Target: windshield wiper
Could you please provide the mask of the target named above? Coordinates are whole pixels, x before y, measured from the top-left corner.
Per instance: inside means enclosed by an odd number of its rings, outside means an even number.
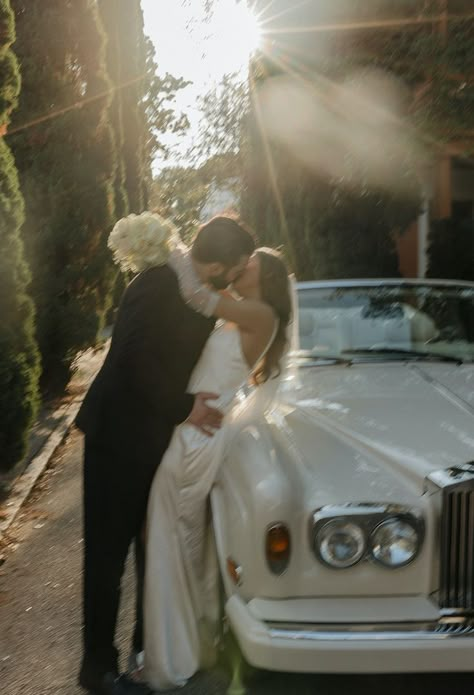
[[[319,353],[313,352],[309,350],[302,350],[294,352],[294,357],[301,360],[328,362],[340,364],[351,365],[353,361],[350,358],[332,355],[322,355]]]
[[[383,356],[390,355],[394,357],[401,356],[404,358],[416,360],[438,361],[455,363],[459,365],[463,364],[463,360],[457,357],[450,355],[441,354],[433,352],[426,352],[413,350],[409,350],[401,348],[361,348],[342,350],[340,354],[363,355],[378,355]]]

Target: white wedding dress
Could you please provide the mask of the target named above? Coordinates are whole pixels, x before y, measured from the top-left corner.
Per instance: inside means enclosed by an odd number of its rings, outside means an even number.
[[[209,495],[224,454],[228,430],[225,417],[223,427],[210,439],[191,425],[181,424],[175,430],[169,446],[160,464],[151,489],[148,511],[144,615],[145,629],[144,677],[148,684],[157,689],[167,689],[183,685],[199,669],[212,661],[219,609],[218,596],[218,572],[208,506]],[[212,401],[222,412],[228,413],[238,390],[248,379],[250,371],[242,352],[239,329],[233,324],[220,321],[209,338],[189,383],[189,392],[213,392],[221,395],[217,401]]]

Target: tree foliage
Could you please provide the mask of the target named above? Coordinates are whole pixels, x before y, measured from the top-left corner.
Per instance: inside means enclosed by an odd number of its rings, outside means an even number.
[[[178,133],[189,125],[185,117],[176,114],[173,104],[177,91],[187,85],[185,81],[168,74],[160,76],[156,65],[154,48],[149,38],[144,35],[143,18],[139,0],[99,0],[98,5],[107,39],[107,70],[112,86],[110,112],[117,163],[114,186],[115,194],[115,218],[121,218],[130,212],[139,213],[150,206],[150,189],[152,178],[152,162],[157,153],[166,154],[166,149],[161,140],[162,133],[171,132]],[[115,279],[112,307],[117,305],[127,280],[119,271]]]
[[[166,153],[166,148],[160,139],[164,132],[179,132],[187,127],[187,118],[176,114],[173,103],[177,91],[186,86],[186,82],[169,74],[159,76],[153,44],[144,32],[143,15],[139,0],[99,0],[99,6],[108,38],[108,69],[114,88],[114,101],[112,106],[115,110],[116,135],[119,155],[119,165],[122,170],[122,185],[126,193],[129,212],[139,213],[149,207],[149,192],[152,176],[152,162],[157,152]]]
[[[232,191],[232,186],[239,190],[238,168],[233,154],[222,154],[211,157],[200,166],[177,166],[164,168],[154,179],[151,194],[151,207],[165,217],[172,220],[179,230],[183,240],[189,242],[193,237],[199,224],[203,221],[202,216],[206,204],[213,192],[224,187]]]
[[[163,169],[153,181],[151,196],[151,208],[164,217],[173,221],[179,230],[183,240],[190,240],[200,220],[200,214],[208,192],[208,187],[200,176],[199,169],[185,166],[174,166]]]
[[[373,65],[390,71],[401,78],[411,88],[412,98],[410,106],[411,115],[421,134],[430,143],[444,143],[471,140],[465,143],[466,151],[472,151],[472,115],[474,108],[474,19],[471,3],[448,0],[444,4],[446,14],[442,14],[443,4],[435,0],[420,0],[412,4],[418,10],[416,17],[419,23],[401,27],[397,32],[393,29],[365,34],[352,42],[353,50],[358,60],[370,61]]]
[[[396,241],[396,234],[404,231],[418,214],[419,204],[415,174],[408,168],[403,174],[413,181],[411,195],[365,182],[358,168],[354,174],[348,162],[344,175],[329,177],[304,166],[291,152],[280,146],[264,147],[260,136],[255,136],[249,156],[243,207],[244,215],[256,230],[262,243],[272,246],[281,245],[291,268],[300,280],[366,277],[393,277],[399,275]]]
[[[389,19],[416,20],[427,4],[401,0],[395,7],[391,0],[342,0],[337,3],[315,3],[293,4],[280,0],[268,7],[263,1],[255,3],[256,10],[263,12],[264,28],[278,30],[277,40],[268,42],[251,67],[251,95],[245,84],[238,90],[215,91],[206,96],[202,132],[208,155],[216,147],[221,151],[234,152],[239,168],[242,213],[251,223],[265,244],[283,245],[288,259],[299,278],[385,275],[399,275],[395,235],[407,229],[417,216],[419,208],[419,185],[416,173],[418,148],[410,147],[417,119],[410,113],[410,124],[396,123],[396,117],[391,118],[389,144],[381,127],[379,134],[374,124],[378,98],[376,80],[371,96],[375,96],[373,105],[358,99],[372,75],[383,75],[383,69],[394,78],[401,76],[407,87],[404,97],[408,99],[411,78],[403,68],[397,72],[396,58],[385,61],[388,41],[401,59],[406,49],[398,39],[404,32],[383,25]],[[285,86],[270,115],[262,112],[261,93],[275,76],[285,77]],[[306,28],[319,25],[328,27],[313,36],[306,31],[285,33],[285,26]],[[278,122],[287,131],[286,138],[275,135]],[[293,101],[293,86],[304,97]],[[208,10],[211,14],[215,3],[211,1]],[[350,85],[354,74],[359,82]],[[379,73],[367,70],[379,66]]]
[[[119,0],[113,4],[116,18],[119,47],[120,74],[119,89],[122,108],[123,127],[125,135],[122,145],[122,155],[125,173],[125,186],[127,193],[130,212],[139,213],[146,209],[148,201],[148,185],[150,178],[150,163],[147,154],[147,145],[148,135],[143,103],[146,66],[146,41],[143,30],[143,18],[139,0]]]
[[[245,121],[249,112],[249,92],[248,83],[236,74],[224,75],[222,80],[199,98],[198,103],[200,114],[199,129],[187,153],[188,163],[164,168],[154,179],[150,200],[150,206],[166,217],[172,219],[179,229],[183,239],[190,240],[195,233],[197,227],[202,221],[202,216],[210,199],[221,191],[229,192],[236,202],[233,208],[239,208],[243,176],[243,143],[245,135]]]
[[[39,356],[34,336],[34,310],[28,291],[30,276],[25,262],[20,230],[24,217],[24,208],[14,160],[4,138],[0,137],[0,358],[0,470],[9,470],[24,457],[27,444],[27,435],[38,405]],[[0,125],[3,135],[9,123],[11,112],[16,106],[20,85],[20,79],[17,61],[11,49],[15,36],[14,19],[9,0],[0,0],[0,24],[2,31],[0,42]]]
[[[189,152],[191,160],[199,165],[217,155],[224,155],[227,162],[234,159],[233,176],[242,164],[241,157],[243,141],[246,130],[246,124],[250,108],[250,95],[248,81],[236,73],[232,73],[223,76],[221,81],[198,99],[198,106],[200,113],[200,125],[198,134]]]
[[[121,44],[120,21],[120,15],[117,11],[117,0],[99,0],[98,5],[102,24],[106,38],[106,68],[112,90],[110,95],[109,114],[114,148],[116,155],[116,164],[114,182],[114,212],[118,218],[128,215],[129,207],[128,195],[126,188],[126,177],[123,153],[125,142],[123,104],[121,88],[124,58]]]
[[[188,115],[177,112],[174,102],[178,91],[188,86],[189,82],[180,77],[176,77],[167,72],[163,77],[159,72],[159,67],[156,62],[154,46],[149,38],[145,36],[146,50],[146,74],[144,94],[144,111],[147,127],[148,137],[146,150],[149,166],[153,163],[154,157],[159,154],[166,158],[170,153],[169,149],[164,143],[162,138],[163,134],[183,134],[189,127]]]
[[[279,40],[252,66],[256,91],[246,171],[246,210],[268,239],[286,243],[298,273],[305,277],[332,277],[336,274],[351,275],[397,274],[394,232],[403,232],[418,215],[421,170],[451,142],[469,154],[473,144],[472,117],[474,110],[474,18],[470,1],[411,0],[406,2],[343,0],[338,3],[291,6],[283,0],[276,7],[289,9],[280,22],[320,28],[317,43],[305,34],[286,34],[282,25]],[[300,141],[299,152],[274,137],[273,126],[266,132],[258,111],[258,91],[278,74],[321,99],[303,145]],[[392,132],[401,137],[407,154],[392,160],[389,142],[373,134],[390,110],[393,96],[396,101]],[[369,167],[373,155],[383,169],[382,154],[393,169],[393,181],[403,180],[404,186],[390,186]],[[396,91],[366,93],[371,74],[397,86]],[[294,118],[302,104],[295,103],[292,114],[288,109],[288,121],[307,129],[309,120]],[[349,92],[353,99],[339,99],[339,110],[333,104],[356,77],[357,82]],[[312,152],[327,166],[316,170],[307,164]],[[360,129],[360,115],[366,119],[365,132]],[[312,140],[312,134],[319,129],[319,139]]]
[[[402,125],[383,115],[373,123],[373,111],[357,101],[358,88],[331,79],[327,93],[322,89],[317,75],[314,87],[307,76],[303,88],[285,81],[281,89],[277,106],[268,115],[263,108],[267,82],[273,79],[274,74],[260,75],[255,83],[251,124],[243,157],[245,162],[243,213],[265,242],[271,245],[283,244],[290,265],[299,279],[321,279],[343,277],[395,276],[399,274],[395,234],[404,232],[416,218],[420,207],[419,183],[416,171],[416,149],[411,150],[410,139],[405,137]],[[295,94],[295,106],[288,105]],[[278,111],[281,103],[284,116]]]
[[[23,84],[19,109],[15,117],[11,145],[16,159],[26,203],[26,219],[23,235],[33,277],[32,291],[37,307],[38,338],[41,352],[45,384],[52,389],[61,389],[69,379],[72,364],[78,351],[94,343],[108,306],[114,274],[106,242],[115,214],[117,161],[111,124],[111,86],[106,73],[105,39],[96,3],[91,0],[12,0],[17,22],[17,53],[22,64]]]

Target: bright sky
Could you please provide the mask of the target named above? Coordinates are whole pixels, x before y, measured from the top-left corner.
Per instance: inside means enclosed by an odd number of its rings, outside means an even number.
[[[178,110],[185,111],[191,122],[191,133],[177,148],[177,156],[184,154],[190,143],[199,121],[197,102],[198,95],[205,93],[227,73],[239,71],[243,73],[248,65],[249,54],[258,46],[258,28],[247,7],[246,0],[217,0],[215,11],[210,22],[205,22],[204,0],[142,0],[146,32],[156,46],[156,57],[160,74],[170,73],[194,83],[180,92],[177,99]],[[166,139],[166,144],[179,144],[176,135]],[[158,169],[161,162],[156,162]]]

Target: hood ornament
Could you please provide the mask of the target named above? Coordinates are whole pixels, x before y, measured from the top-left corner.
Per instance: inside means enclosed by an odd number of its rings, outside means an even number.
[[[467,463],[451,467],[447,470],[450,476],[454,478],[463,477],[465,473],[470,473],[474,474],[474,462],[469,462]]]
[[[435,485],[439,488],[444,488],[457,485],[464,483],[469,483],[474,484],[474,460],[463,464],[457,464],[445,469],[442,469],[434,472],[427,476],[427,480]]]

